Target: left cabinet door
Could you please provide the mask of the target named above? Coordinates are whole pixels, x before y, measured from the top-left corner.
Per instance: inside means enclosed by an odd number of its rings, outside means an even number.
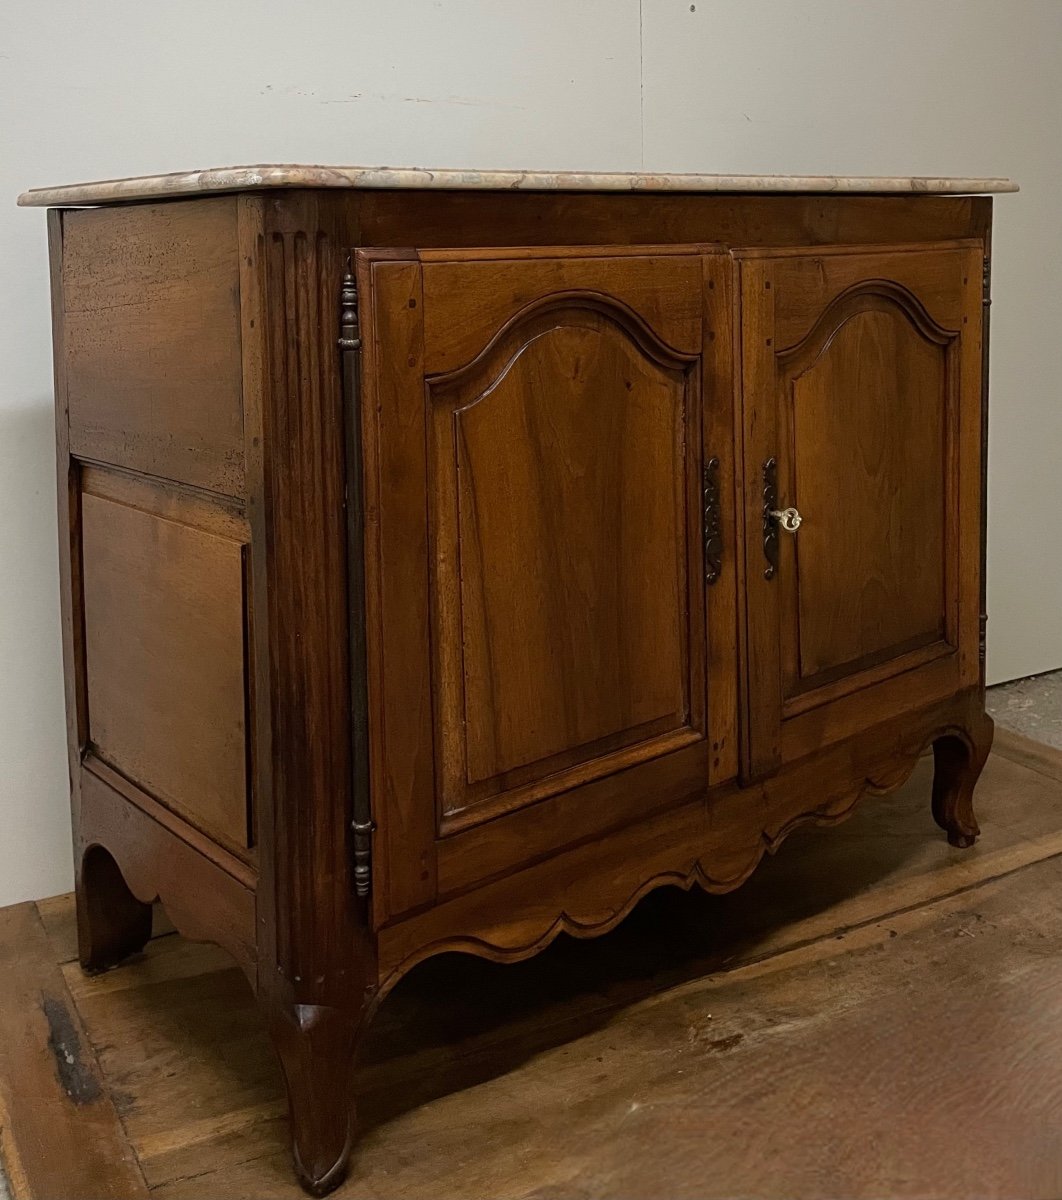
[[[567,844],[635,820],[658,806],[688,798],[736,772],[734,638],[732,460],[724,442],[729,398],[715,393],[705,359],[710,265],[694,250],[426,251],[406,259],[361,257],[359,273],[365,315],[365,426],[370,713],[374,807],[386,894],[375,902],[380,920]]]

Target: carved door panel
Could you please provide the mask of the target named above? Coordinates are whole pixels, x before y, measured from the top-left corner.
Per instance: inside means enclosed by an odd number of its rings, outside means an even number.
[[[374,345],[366,347],[368,375],[376,378],[377,417],[366,443],[380,454],[378,529],[370,525],[369,574],[374,550],[381,564],[377,612],[383,660],[369,686],[383,715],[376,786],[389,794],[383,820],[405,819],[403,846],[414,829],[429,879],[397,880],[388,904],[396,912],[433,889],[444,891],[514,865],[533,843],[545,850],[607,829],[736,774],[733,553],[724,568],[719,547],[735,541],[719,524],[716,494],[732,485],[732,460],[724,445],[705,454],[704,405],[729,410],[727,395],[705,395],[706,266],[697,248],[678,252],[573,250],[421,252],[414,260],[361,262],[374,323]],[[421,765],[394,778],[391,711],[410,735]],[[710,590],[724,607],[715,627],[705,605]],[[705,544],[705,488],[715,527]],[[400,591],[395,555],[408,564]]]
[[[934,700],[979,679],[981,250],[979,245],[953,244],[946,247],[741,256],[750,732],[746,771],[754,777],[848,734]]]

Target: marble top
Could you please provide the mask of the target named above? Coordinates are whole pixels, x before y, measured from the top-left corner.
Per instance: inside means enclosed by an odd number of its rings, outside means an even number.
[[[1007,178],[776,175],[778,176],[671,173],[596,173],[499,170],[443,170],[365,166],[251,165],[100,181],[33,189],[18,196],[19,206],[73,206],[276,188],[420,189],[621,192],[719,192],[893,194],[977,194],[1016,192],[1019,186]]]

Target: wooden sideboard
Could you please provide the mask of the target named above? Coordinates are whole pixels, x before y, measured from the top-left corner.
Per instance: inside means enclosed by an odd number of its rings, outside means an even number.
[[[931,745],[936,759],[931,810],[955,847],[977,838],[971,795],[993,737],[984,709],[984,517],[991,198],[961,192],[1014,190],[1006,181],[715,180],[710,177],[478,176],[304,168],[259,168],[30,192],[22,202],[50,205],[63,619],[81,963],[104,970],[145,946],[157,897],[181,932],[231,950],[257,993],[287,1078],[297,1174],[309,1190],[323,1194],[343,1179],[354,1134],[354,1055],[372,1014],[399,978],[428,955],[455,949],[509,962],[534,954],[562,932],[585,938],[609,930],[653,887],[735,889],[798,823],[840,821],[861,796],[895,789]]]

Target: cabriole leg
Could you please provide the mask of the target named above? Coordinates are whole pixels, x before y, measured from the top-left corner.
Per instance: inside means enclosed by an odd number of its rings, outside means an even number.
[[[301,1185],[313,1196],[325,1196],[345,1179],[356,1132],[356,1115],[354,1099],[354,1066],[359,1037],[367,1023],[365,1008],[358,1012],[312,1004],[298,1004],[270,1014],[269,1026],[282,1068],[288,1093],[294,1166]]]
[[[933,744],[935,767],[932,798],[933,815],[938,825],[946,831],[949,843],[963,849],[973,845],[980,833],[973,809],[973,793],[992,745],[994,724],[986,714],[968,737],[951,734],[942,737]]]

